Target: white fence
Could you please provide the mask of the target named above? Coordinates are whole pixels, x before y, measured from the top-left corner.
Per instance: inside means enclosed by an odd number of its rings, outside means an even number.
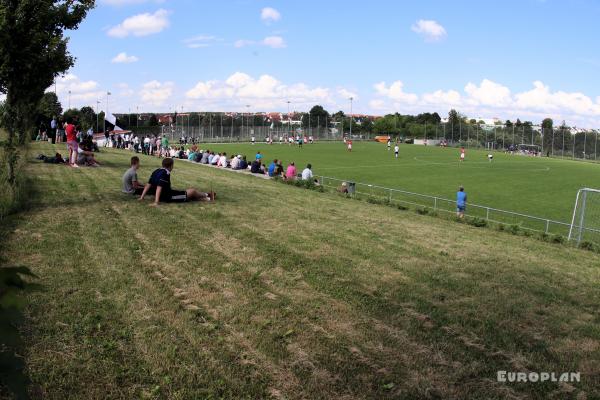
[[[456,212],[456,202],[445,198],[378,186],[323,176],[318,176],[319,181],[324,187],[333,188],[339,188],[343,182],[347,182],[351,192],[354,188],[354,193],[361,196],[365,196],[394,203],[420,208],[426,208],[433,211],[452,214]],[[544,218],[469,203],[465,214],[470,217],[480,218],[490,222],[508,225],[518,225],[520,229],[536,232],[541,232],[551,235],[559,235],[567,238],[571,224]]]

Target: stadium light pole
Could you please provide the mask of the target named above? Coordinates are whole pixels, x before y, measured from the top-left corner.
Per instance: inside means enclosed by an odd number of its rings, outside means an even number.
[[[72,93],[70,89],[68,92],[68,109],[71,109],[71,93]]]
[[[140,119],[139,112],[139,106],[136,106],[136,128],[140,127],[139,126],[139,117]]]
[[[349,98],[350,102],[350,121],[349,134],[350,140],[352,137],[352,122],[353,104],[353,97],[351,97]]]
[[[287,103],[288,107],[287,108],[288,126],[288,135],[289,135],[291,131],[291,127],[290,110],[290,102],[288,99]]]
[[[106,132],[106,118],[109,112],[109,97],[111,94],[111,92],[109,91],[107,91],[106,94],[107,95],[106,100],[106,110],[104,118],[104,129]]]
[[[247,111],[246,113],[246,117],[247,133],[249,137],[250,135],[249,112],[250,105],[248,103],[246,106]]]
[[[100,102],[99,98],[98,100],[97,98],[96,105],[96,117],[97,123],[96,130],[98,133],[99,129],[99,117],[98,110]]]

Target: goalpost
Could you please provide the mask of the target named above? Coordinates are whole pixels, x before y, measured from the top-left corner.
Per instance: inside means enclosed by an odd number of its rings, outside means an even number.
[[[571,223],[569,231],[569,240],[574,240],[579,244],[583,241],[600,243],[600,189],[583,188],[578,191],[575,204]]]

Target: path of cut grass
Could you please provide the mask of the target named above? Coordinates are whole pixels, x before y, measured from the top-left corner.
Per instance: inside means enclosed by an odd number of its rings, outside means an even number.
[[[212,181],[220,200],[215,204],[166,205],[155,209],[119,193],[120,178],[127,165],[129,153],[113,151],[101,154],[102,168],[77,170],[32,162],[27,166],[38,190],[28,212],[12,217],[1,228],[0,266],[17,262],[34,270],[45,290],[31,294],[24,333],[27,343],[25,356],[35,395],[51,399],[159,398],[180,399],[211,398],[333,398],[338,399],[389,398],[415,399],[594,398],[600,386],[600,271],[596,254],[361,202],[177,161],[173,177],[174,186],[192,185],[205,189]],[[581,371],[581,383],[505,384],[496,382],[496,371]],[[141,178],[146,178],[160,160],[142,156]],[[33,152],[51,152],[50,146],[37,144]]]

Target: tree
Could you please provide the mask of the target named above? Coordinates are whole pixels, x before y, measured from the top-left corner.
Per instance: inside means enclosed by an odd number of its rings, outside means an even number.
[[[80,123],[83,130],[87,130],[90,128],[95,128],[96,122],[96,114],[93,108],[89,106],[85,106],[80,109]],[[125,121],[128,121],[128,117],[127,114],[124,118]]]
[[[33,118],[46,89],[52,85],[56,77],[74,65],[75,58],[67,51],[68,38],[64,37],[65,30],[76,30],[89,11],[94,6],[96,0],[0,0],[0,93],[6,94],[6,103],[1,122],[9,135],[5,143],[5,152],[7,156],[7,181],[13,190],[16,184],[15,169],[19,155],[17,147],[25,143],[27,133],[33,126]]]
[[[327,126],[327,120],[329,117],[329,113],[320,105],[315,105],[310,109],[309,113],[307,113],[302,116],[302,126],[308,127],[310,122],[310,127],[314,128],[318,126],[323,127]]]
[[[148,125],[152,127],[158,126],[159,124],[157,115],[153,113],[150,117],[149,119],[149,123]]]
[[[36,124],[40,122],[46,122],[51,121],[53,117],[57,117],[62,114],[62,106],[54,92],[46,92],[42,97],[38,106],[37,111],[38,118],[37,119]]]
[[[553,120],[550,118],[546,118],[542,121],[542,125],[541,123],[543,129],[550,129],[550,131],[553,127]],[[564,120],[563,123],[564,125]]]

